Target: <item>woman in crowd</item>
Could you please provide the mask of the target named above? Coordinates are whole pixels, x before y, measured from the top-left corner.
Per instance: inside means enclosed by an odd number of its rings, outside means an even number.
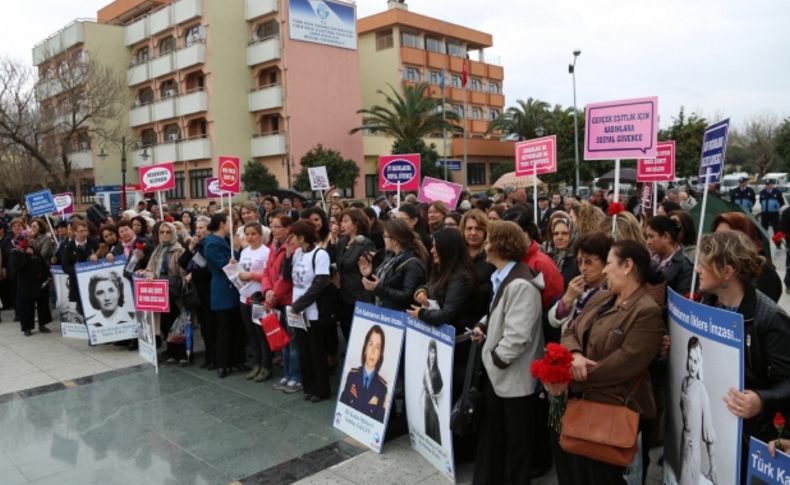
[[[260,222],[259,219],[258,206],[252,201],[246,201],[241,205],[240,213],[241,223],[237,225],[237,221],[234,217],[235,238],[234,241],[234,249],[239,251],[243,249],[248,245],[245,233],[246,224],[253,222]],[[269,243],[271,235],[271,231],[268,227],[262,226],[262,243],[265,245]]]
[[[233,258],[228,240],[229,234],[228,216],[219,212],[213,215],[207,228],[210,234],[204,237],[204,256],[211,274],[211,289],[210,310],[214,312],[217,323],[217,332],[215,358],[219,378],[226,377],[232,366],[246,370],[243,330],[239,313],[239,295],[238,291],[228,278],[223,269]]]
[[[331,322],[322,322],[318,304],[319,298],[325,287],[330,284],[330,258],[327,252],[316,245],[317,237],[315,227],[309,220],[299,220],[291,226],[291,239],[288,244],[295,248],[292,256],[286,258],[284,272],[285,278],[290,278],[293,284],[293,302],[291,306],[294,313],[301,314],[309,324],[309,328],[295,328],[296,340],[299,350],[299,356],[304,394],[304,399],[313,403],[322,401],[330,397],[329,368],[327,364],[326,335],[323,325]]]
[[[377,250],[383,249],[384,247],[383,229],[380,221],[377,216],[375,211],[370,207],[366,207],[362,209],[368,219],[369,226],[368,235]]]
[[[570,281],[563,297],[554,304],[548,313],[549,323],[555,328],[562,328],[563,331],[575,321],[591,298],[599,291],[606,288],[606,278],[603,272],[611,246],[612,240],[608,235],[602,232],[596,232],[582,235],[577,242],[576,249],[576,259],[580,274]]]
[[[403,204],[397,212],[396,217],[407,222],[413,231],[417,233],[426,249],[426,250],[430,251],[432,244],[432,240],[427,230],[427,225],[421,215],[420,210],[416,205],[410,204]]]
[[[559,210],[552,213],[549,220],[547,239],[542,246],[543,251],[552,258],[558,269],[562,275],[565,289],[567,289],[569,284],[572,279],[579,275],[575,252],[575,245],[578,235],[575,224],[571,220],[568,214]]]
[[[519,226],[513,222],[493,221],[488,226],[489,233],[486,248],[487,260],[497,268],[491,279],[494,284],[494,296],[486,323],[475,325],[473,339],[483,345],[482,359],[486,381],[483,387],[483,406],[473,484],[511,483],[530,483],[533,468],[531,447],[536,424],[531,415],[536,414],[539,397],[536,391],[537,381],[530,375],[530,367],[533,361],[542,356],[543,346],[540,290],[532,283],[536,276],[521,260],[527,249],[526,240]]]
[[[98,244],[95,239],[89,237],[88,223],[84,220],[80,219],[73,219],[70,224],[73,237],[65,246],[63,252],[61,266],[63,270],[69,277],[69,301],[76,302],[77,306],[78,312],[84,316],[81,299],[79,293],[75,265],[78,263],[88,261],[90,257],[98,248]]]
[[[180,213],[179,219],[188,233],[191,238],[195,235],[196,225],[195,217],[193,213],[186,210]]]
[[[361,255],[358,262],[364,288],[374,296],[376,305],[400,311],[404,311],[409,308],[413,301],[415,290],[426,282],[426,276],[427,252],[418,237],[405,221],[397,220],[384,221],[384,236],[386,255],[383,261],[375,268],[371,256],[365,254]]]
[[[745,483],[747,467],[749,441],[752,436],[766,442],[776,438],[776,431],[771,423],[776,411],[787,417],[790,412],[790,316],[768,296],[755,286],[766,262],[765,258],[759,255],[757,248],[742,231],[723,231],[703,236],[699,248],[699,263],[696,269],[699,274],[699,291],[704,294],[703,303],[739,313],[743,316],[746,339],[745,354],[745,388],[743,392],[732,388],[724,399],[729,411],[744,420],[741,447],[741,482]]]
[[[434,201],[427,207],[427,219],[431,234],[443,228],[444,221],[449,212],[447,206],[441,201]]]
[[[340,275],[340,324],[344,337],[348,340],[354,308],[357,301],[372,302],[371,295],[367,292],[362,284],[362,277],[358,263],[360,256],[366,255],[375,250],[374,244],[368,237],[368,218],[361,209],[352,208],[344,211],[341,215],[341,228],[342,236],[338,243],[336,250],[336,259],[337,269]]]
[[[160,279],[168,280],[171,293],[175,290],[180,290],[182,286],[183,270],[177,263],[184,250],[176,239],[176,230],[174,224],[167,222],[162,222],[158,225],[157,236],[158,242],[154,249],[143,273],[147,280]],[[169,312],[154,314],[156,332],[162,339],[166,339],[173,325],[180,313],[178,300],[180,294],[171,294],[169,303],[170,307]],[[185,347],[168,342],[166,348],[167,363],[174,363],[180,360],[183,365],[187,365]]]
[[[446,228],[460,229],[459,228],[462,216],[460,213],[454,211],[450,211],[444,219],[443,226]]]
[[[340,229],[339,218],[333,215],[329,217],[329,233],[327,238],[325,242],[327,246],[332,248],[331,250],[333,254],[336,246],[340,236]]]
[[[649,252],[643,245],[631,240],[619,240],[614,243],[608,255],[604,273],[607,278],[608,290],[596,293],[585,306],[573,325],[564,332],[562,344],[574,354],[572,368],[573,378],[570,389],[572,395],[581,395],[588,400],[621,405],[626,398],[627,406],[645,418],[654,416],[656,408],[649,380],[648,366],[658,354],[664,332],[662,310],[648,294],[645,285],[659,283],[663,278],[662,273],[651,266]],[[570,454],[570,483],[598,485],[624,484],[624,468],[579,455]],[[548,386],[551,394],[559,395],[569,386]]]
[[[646,246],[646,241],[641,224],[635,216],[629,212],[623,211],[608,219],[605,227],[607,233],[612,234],[612,226],[616,217],[617,223],[615,240],[631,240],[636,242],[643,246]]]
[[[692,218],[687,212],[682,210],[680,211],[672,211],[669,216],[672,220],[677,221],[680,225],[679,243],[683,246],[684,252],[689,260],[693,263],[696,251],[696,229]]]
[[[243,227],[247,246],[241,252],[238,263],[242,271],[238,274],[239,279],[247,284],[239,290],[240,298],[240,312],[246,328],[248,340],[251,344],[253,355],[253,368],[245,377],[256,382],[263,382],[271,376],[272,357],[267,340],[259,323],[252,322],[252,304],[262,304],[261,281],[270,250],[263,242],[263,229],[259,221],[247,222]]]
[[[119,245],[117,229],[114,224],[109,224],[105,223],[99,227],[99,241],[100,241],[98,249],[94,255],[98,259],[105,258],[111,254],[117,253]]]
[[[270,218],[273,213],[276,209],[277,205],[276,201],[273,197],[269,196],[265,196],[262,201],[261,205],[258,211],[259,215],[261,221],[264,226],[268,227],[270,223]]]
[[[778,302],[782,292],[782,282],[770,258],[770,248],[765,248],[758,229],[755,223],[744,214],[739,212],[728,212],[717,215],[713,222],[712,228],[715,232],[732,230],[744,233],[755,246],[759,254],[765,258],[765,263],[755,285],[764,293],[771,298],[774,302]]]
[[[295,337],[294,329],[289,326],[285,318],[285,307],[292,303],[292,283],[291,278],[287,278],[283,267],[286,258],[293,254],[293,248],[287,243],[292,225],[292,219],[281,211],[275,211],[270,218],[270,227],[273,241],[269,247],[270,252],[262,279],[262,292],[264,296],[264,310],[269,311],[279,311],[281,325],[286,328],[291,339],[290,343],[282,350],[282,358],[284,375],[273,387],[286,393],[292,393],[302,390],[302,376],[299,361],[299,353]]]
[[[211,292],[211,273],[208,268],[204,253],[204,243],[203,239],[208,233],[207,227],[210,222],[210,217],[200,215],[195,220],[195,235],[189,240],[179,260],[179,264],[186,273],[184,277],[185,283],[192,283],[195,287],[201,304],[193,310],[193,315],[197,316],[205,349],[203,361],[199,367],[211,370],[216,369],[216,318],[210,310]]]
[[[17,295],[15,305],[21,329],[25,336],[31,336],[35,323],[35,307],[41,293],[47,293],[41,287],[41,280],[48,278],[48,270],[47,263],[36,255],[31,243],[31,238],[21,234],[14,239],[11,254],[11,261],[16,271]]]
[[[498,203],[500,204],[495,204],[491,206],[488,210],[487,214],[488,220],[492,221],[495,220],[502,220],[502,216],[507,208],[506,204],[502,203]]]
[[[693,263],[688,259],[680,242],[680,232],[682,228],[681,224],[667,216],[658,215],[648,220],[646,233],[647,237],[646,244],[652,255],[653,260],[663,272],[668,287],[681,295],[687,294],[690,290],[693,267]]]
[[[37,319],[39,332],[44,333],[52,332],[45,326],[52,321],[49,296],[50,267],[49,263],[55,252],[56,247],[56,243],[49,231],[49,225],[41,218],[35,218],[31,221],[30,228],[30,246],[32,249],[40,288],[36,302]]]
[[[682,207],[677,203],[667,200],[658,205],[657,211],[657,215],[661,215],[666,216],[672,212],[682,210]]]
[[[330,216],[335,217],[339,219],[340,215],[345,209],[344,205],[339,201],[335,201],[331,203],[330,208]]]
[[[473,209],[464,214],[460,225],[464,242],[475,269],[480,295],[480,302],[483,312],[487,312],[487,307],[491,300],[492,288],[492,284],[490,278],[496,268],[487,261],[487,257],[485,249],[485,243],[487,236],[487,228],[489,221],[484,212],[478,209]]]
[[[588,233],[601,231],[605,224],[606,216],[604,212],[598,207],[586,201],[581,201],[578,206],[573,208],[570,213],[571,220],[577,225],[579,234],[583,235]]]
[[[146,240],[146,241],[150,241],[150,237],[148,227],[148,223],[145,217],[138,215],[132,219],[132,228],[134,232],[136,237],[142,238]]]

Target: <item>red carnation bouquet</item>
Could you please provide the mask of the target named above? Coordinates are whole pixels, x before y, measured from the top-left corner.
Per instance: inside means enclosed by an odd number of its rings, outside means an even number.
[[[141,242],[136,242],[135,245],[136,249],[140,251],[144,251],[145,249],[145,244]]]
[[[781,444],[782,436],[785,424],[785,419],[780,412],[776,412],[773,421],[774,426],[777,431],[778,435],[775,445],[778,450],[783,451],[782,445]]]
[[[573,356],[569,350],[560,344],[554,343],[549,343],[546,347],[544,357],[533,362],[530,369],[532,376],[540,380],[545,386],[562,385],[566,385],[572,381],[573,377],[571,371]],[[562,415],[564,414],[566,399],[565,392],[557,396],[549,393],[549,424],[556,432],[559,437]]]
[[[618,202],[614,202],[608,206],[608,214],[612,217],[613,217],[622,212],[626,209],[625,208],[622,203]]]
[[[781,248],[782,244],[786,237],[785,233],[781,231],[777,231],[772,237],[772,240],[777,247],[777,248]]]

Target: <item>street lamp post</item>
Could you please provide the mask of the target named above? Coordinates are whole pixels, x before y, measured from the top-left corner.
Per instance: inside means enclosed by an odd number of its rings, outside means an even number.
[[[121,145],[120,149],[121,155],[121,173],[122,177],[121,196],[121,211],[127,210],[127,185],[126,181],[127,167],[127,145],[125,136],[123,136],[121,140]],[[97,157],[103,161],[109,158],[103,147]],[[140,155],[144,162],[148,159],[147,149],[145,147]]]
[[[577,57],[581,54],[581,50],[573,50],[573,63],[569,65],[568,71],[572,76],[573,89],[574,123],[574,135],[575,157],[575,175],[574,196],[577,196],[580,185],[579,162],[578,130],[578,119],[576,93],[575,68]]]

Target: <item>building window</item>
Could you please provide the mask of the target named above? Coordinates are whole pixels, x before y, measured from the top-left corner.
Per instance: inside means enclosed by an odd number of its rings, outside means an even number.
[[[447,41],[447,53],[452,56],[459,57],[466,57],[466,50],[462,44],[454,41]]]
[[[497,82],[493,81],[489,81],[488,84],[488,92],[490,93],[499,94],[500,92],[500,84]]]
[[[467,163],[466,174],[467,172],[467,185],[484,185],[487,183],[486,178],[486,163]]]
[[[462,80],[461,76],[454,74],[450,76],[450,86],[456,88],[461,88],[462,86]]]
[[[93,178],[81,178],[79,183],[80,185],[80,204],[90,204],[94,203],[94,199],[95,185]]]
[[[135,53],[135,64],[141,64],[148,61],[150,57],[150,51],[148,46],[145,46],[138,49]]]
[[[180,130],[178,124],[171,124],[165,126],[163,131],[164,135],[164,139],[165,143],[178,141],[180,138]]]
[[[269,20],[257,26],[255,33],[255,40],[264,40],[273,37],[277,36],[279,33],[279,23],[275,20]]]
[[[465,117],[464,114],[464,106],[461,104],[454,104],[452,108],[455,113],[462,119]]]
[[[377,197],[379,192],[378,185],[378,174],[365,174],[365,196],[368,198],[373,198]]]
[[[472,110],[472,118],[476,120],[480,120],[483,116],[483,112],[482,108],[473,105]]]
[[[394,47],[394,42],[392,30],[391,30],[379,31],[376,34],[376,49],[381,50]]]
[[[185,199],[184,184],[185,176],[183,171],[175,171],[175,187],[165,192],[165,196],[167,200],[174,199]]]
[[[401,34],[401,45],[405,47],[409,47],[413,48],[422,49],[422,42],[420,36],[416,34],[410,32],[403,31]]]
[[[146,147],[156,145],[157,141],[157,136],[155,130],[152,128],[148,128],[141,131],[140,136],[141,143],[142,147]]]
[[[470,81],[470,89],[473,91],[478,91],[478,92],[483,90],[482,82],[480,79],[476,78],[471,78]]]
[[[193,199],[201,199],[206,197],[205,185],[206,179],[212,177],[212,169],[202,169],[200,170],[192,170],[189,172],[190,186],[190,197]]]
[[[185,48],[196,43],[202,43],[204,40],[204,29],[201,24],[197,24],[186,29],[184,36],[184,42]]]
[[[439,85],[441,81],[441,72],[437,71],[430,70],[429,73],[429,80],[430,84]]]
[[[171,52],[176,49],[176,40],[174,36],[169,36],[160,40],[158,46],[158,51],[160,56]]]
[[[444,42],[440,39],[430,38],[432,37],[426,37],[426,48],[428,51],[445,54]]]
[[[154,101],[154,91],[150,87],[146,87],[139,90],[137,96],[135,106],[141,106],[150,103]]]
[[[409,81],[416,82],[420,82],[420,72],[419,68],[409,66],[405,66],[403,72],[404,80]]]
[[[493,108],[489,109],[489,120],[494,121],[492,120],[496,120],[500,115],[500,111],[498,109],[494,109]]]
[[[160,91],[160,99],[164,99],[172,97],[178,95],[178,90],[177,85],[175,80],[170,79],[161,83],[159,91]]]

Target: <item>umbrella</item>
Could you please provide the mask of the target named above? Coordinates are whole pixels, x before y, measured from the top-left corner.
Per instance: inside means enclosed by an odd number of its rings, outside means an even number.
[[[621,168],[620,173],[620,182],[633,183],[637,183],[637,173],[636,169],[630,168]],[[616,170],[612,169],[597,179],[600,181],[614,181],[615,177],[615,171]]]
[[[726,212],[740,212],[746,214],[758,229],[765,250],[764,255],[771,260],[771,251],[770,238],[767,232],[751,213],[746,212],[738,205],[727,201],[714,194],[709,193],[706,208],[703,232],[708,233],[712,232],[712,225],[715,218],[718,214]],[[699,221],[702,204],[700,200],[689,212],[695,224],[695,228],[699,231]]]
[[[494,188],[504,189],[507,187],[512,187],[516,189],[525,189],[533,187],[533,175],[516,176],[515,172],[509,172],[502,175],[493,185]],[[536,177],[537,184],[541,186],[542,182]]]
[[[302,202],[306,202],[309,199],[302,194],[292,189],[288,188],[282,188],[282,187],[268,193],[267,195],[276,196],[281,202],[285,197],[292,200],[296,198],[300,199]]]

